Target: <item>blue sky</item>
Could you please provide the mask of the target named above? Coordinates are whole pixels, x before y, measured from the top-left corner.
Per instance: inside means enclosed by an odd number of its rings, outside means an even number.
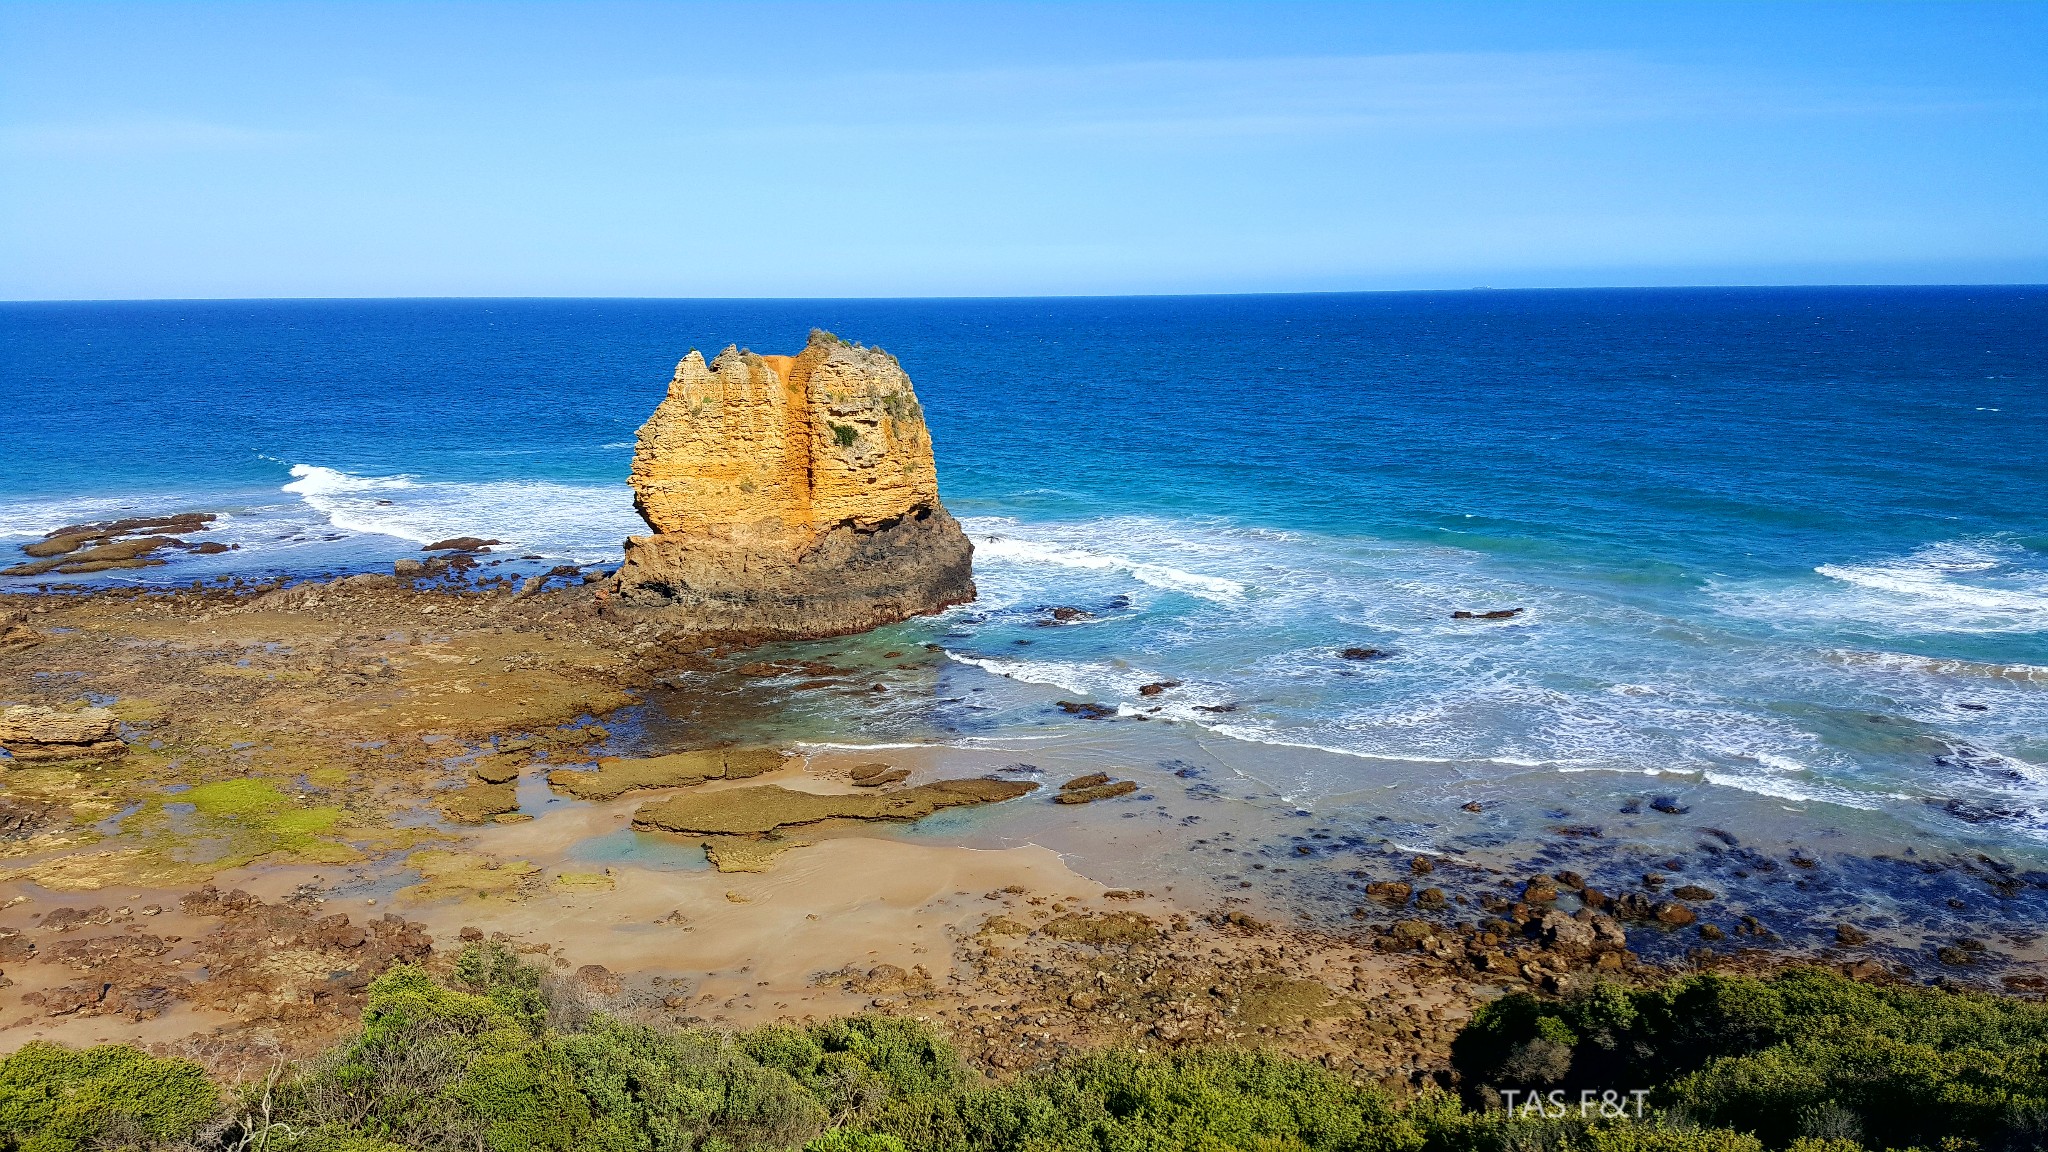
[[[1650,284],[2048,281],[2048,4],[747,4],[15,4],[0,5],[0,298],[323,296],[879,296],[1151,293]]]

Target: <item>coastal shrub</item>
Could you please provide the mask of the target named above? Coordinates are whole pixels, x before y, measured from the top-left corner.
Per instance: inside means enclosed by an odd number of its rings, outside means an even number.
[[[858,1132],[847,1129],[836,1129],[811,1141],[803,1146],[802,1152],[910,1152],[900,1140],[888,1135]]]
[[[574,1144],[574,1148],[623,1152],[630,1149],[730,1149],[738,1151],[795,1148],[826,1128],[826,1108],[785,1070],[755,1061],[731,1035],[707,1030],[662,1031],[601,1016],[586,1031],[561,1038],[567,1072],[591,1119]]]
[[[1940,989],[1862,984],[1821,969],[1793,969],[1767,979],[1700,974],[1644,990],[1602,986],[1557,1003],[1518,993],[1483,1007],[1453,1045],[1454,1062],[1475,1098],[1495,1089],[1650,1090],[1652,1104],[1698,1124],[1753,1132],[1770,1148],[1786,1148],[1798,1139],[1869,1141],[1888,1147],[1939,1146],[1945,1140],[1973,1141],[1981,1148],[2031,1148],[2048,1144],[2048,1005]]]
[[[77,1051],[33,1040],[0,1061],[0,1148],[10,1152],[71,1152],[112,1147],[145,1147],[187,1141],[219,1111],[216,1090],[199,1066],[184,1060],[155,1057],[127,1045],[105,1045]]]
[[[1158,1152],[1181,1149],[1313,1150],[1328,1149],[1421,1149],[1423,1136],[1376,1090],[1350,1085],[1315,1063],[1262,1053],[1222,1049],[1164,1055],[1117,1051],[1099,1053],[1001,1085],[958,1092],[907,1097],[882,1108],[864,1127],[896,1137],[911,1149],[971,1152],[1011,1149]]]
[[[414,966],[397,966],[371,985],[361,1031],[316,1061],[251,1089],[227,1112],[197,1066],[115,1046],[77,1052],[37,1042],[0,1061],[0,1152],[70,1152],[123,1147],[290,1152],[1165,1152],[1861,1152],[1867,1148],[1995,1152],[2048,1148],[2048,1005],[1930,989],[1860,985],[1820,971],[1791,971],[1767,980],[1696,975],[1653,988],[1596,987],[1561,1002],[1509,995],[1477,1013],[1453,1048],[1474,1097],[1495,1104],[1487,1090],[1561,1089],[1564,1105],[1475,1108],[1433,1087],[1398,1100],[1305,1060],[1243,1049],[1095,1052],[999,1083],[974,1074],[930,1025],[875,1015],[741,1032],[658,1028],[600,1014],[565,1027],[544,973],[501,946],[477,945],[459,955],[445,983]],[[1579,1088],[1639,1087],[1650,1095],[1640,1118],[1580,1110]]]
[[[482,994],[446,987],[417,966],[398,965],[370,985],[362,1032],[277,1091],[280,1115],[306,1133],[360,1135],[422,1149],[487,1147],[495,1152],[539,1152],[570,1147],[571,1133],[587,1122],[587,1110],[574,1090],[562,1046],[551,1038],[535,1036],[517,978],[495,984],[501,973],[492,956],[466,954],[457,963],[486,988]]]
[[[466,990],[490,999],[531,1033],[538,1036],[549,1020],[550,1002],[542,987],[543,973],[538,967],[524,962],[507,946],[498,942],[467,946],[459,953],[454,966],[455,981]]]

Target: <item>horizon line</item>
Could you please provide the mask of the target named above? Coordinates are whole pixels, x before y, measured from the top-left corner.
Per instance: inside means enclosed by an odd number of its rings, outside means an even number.
[[[799,302],[931,302],[1073,300],[1256,298],[1316,296],[1435,295],[1482,293],[1658,292],[1749,291],[1949,289],[2048,289],[2048,281],[1923,281],[1890,283],[1853,282],[1773,283],[1707,283],[1688,285],[1653,285],[1629,284],[1496,287],[1482,284],[1458,288],[1401,288],[1268,291],[910,295],[841,296],[776,295],[770,296],[538,295],[226,296],[0,298],[0,306],[42,304],[332,303],[535,301],[750,303]]]

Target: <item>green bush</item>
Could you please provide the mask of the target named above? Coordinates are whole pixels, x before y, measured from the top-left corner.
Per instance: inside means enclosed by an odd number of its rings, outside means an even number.
[[[551,1036],[536,1036],[536,1014],[518,980],[501,971],[487,950],[471,949],[457,959],[458,979],[484,990],[470,993],[443,986],[417,966],[393,967],[369,987],[362,1032],[277,1090],[278,1116],[313,1143],[346,1133],[427,1149],[487,1147],[495,1152],[540,1152],[571,1147],[572,1133],[589,1120],[586,1106],[575,1091],[562,1045]]]
[[[219,1102],[215,1089],[199,1066],[183,1060],[158,1058],[126,1045],[108,1045],[77,1051],[33,1040],[0,1062],[0,1148],[12,1152],[59,1152],[112,1147],[144,1147],[188,1140],[217,1113]]]
[[[845,1129],[836,1129],[811,1141],[803,1146],[802,1152],[909,1152],[908,1148],[893,1136],[857,1132]]]
[[[826,1126],[826,1110],[787,1071],[756,1062],[728,1035],[707,1031],[665,1032],[601,1017],[588,1030],[562,1039],[569,1073],[593,1120],[574,1147],[594,1150],[722,1148],[740,1150],[793,1148]]]
[[[1071,1149],[1164,1150],[1175,1149],[1420,1149],[1421,1132],[1405,1122],[1380,1092],[1347,1084],[1315,1063],[1232,1049],[1162,1055],[1117,1051],[1096,1054],[1002,1085],[960,1092],[907,1097],[879,1110],[866,1127],[899,1137],[907,1147],[923,1150]]]
[[[1597,988],[1560,1003],[1513,995],[1484,1008],[1458,1038],[1453,1054],[1477,1100],[1491,1089],[1564,1089],[1565,1109],[1472,1110],[1452,1095],[1429,1088],[1400,1102],[1309,1062],[1252,1050],[1102,1051],[997,1084],[973,1074],[929,1026],[877,1015],[743,1033],[658,1029],[601,1015],[569,1029],[540,972],[501,947],[466,949],[446,985],[415,967],[397,967],[373,984],[359,1034],[276,1084],[252,1088],[218,1125],[219,1099],[196,1066],[117,1046],[77,1052],[35,1042],[0,1062],[0,1152],[64,1152],[202,1144],[205,1151],[322,1152],[1175,1152],[1860,1152],[1866,1147],[2008,1152],[2048,1147],[2048,1007],[1993,997],[1855,984],[1821,971],[1794,971],[1766,980],[1696,976],[1651,989]],[[1578,1089],[1652,1089],[1643,1118],[1580,1115]]]
[[[1770,1148],[1785,1148],[1797,1140],[1874,1140],[1891,1147],[1938,1146],[1945,1140],[1969,1141],[1986,1150],[2048,1146],[2048,1005],[1938,989],[1862,984],[1820,969],[1795,969],[1767,979],[1702,975],[1639,991],[1603,986],[1562,1002],[1546,1002],[1521,993],[1482,1008],[1454,1044],[1454,1062],[1476,1097],[1486,1088],[1653,1089],[1652,1103],[1696,1123],[1753,1132]]]
[[[521,961],[513,951],[502,943],[466,946],[458,955],[454,968],[455,981],[466,990],[487,998],[537,1036],[547,1023],[549,1005],[542,988],[542,973],[539,968]]]

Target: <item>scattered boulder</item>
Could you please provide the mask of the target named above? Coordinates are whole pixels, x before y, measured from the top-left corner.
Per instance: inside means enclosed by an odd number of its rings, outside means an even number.
[[[1595,914],[1589,919],[1594,931],[1594,945],[1596,950],[1604,952],[1621,952],[1626,950],[1627,943],[1625,931],[1615,919],[1607,915]]]
[[[1543,912],[1537,923],[1540,937],[1548,948],[1567,953],[1586,953],[1592,951],[1597,938],[1592,924],[1588,921],[1582,921],[1556,910]]]
[[[1683,927],[1694,923],[1697,917],[1691,909],[1674,901],[1659,902],[1651,908],[1652,917],[1659,922],[1674,927]]]
[[[1517,608],[1476,612],[1464,610],[1453,611],[1452,616],[1453,620],[1496,620],[1512,618],[1523,613],[1526,609]]]
[[[1339,652],[1342,659],[1354,661],[1364,661],[1385,658],[1388,654],[1379,649],[1370,647],[1348,647]]]
[[[1063,784],[1053,799],[1060,804],[1083,804],[1130,794],[1138,790],[1137,784],[1130,781],[1112,781],[1108,775],[1103,773],[1093,773],[1072,779]]]
[[[487,539],[470,536],[464,536],[440,540],[423,545],[421,550],[427,552],[447,552],[469,554],[487,553],[493,546],[503,543],[496,539]]]
[[[1377,902],[1391,906],[1403,906],[1408,902],[1413,890],[1409,883],[1397,881],[1381,881],[1368,884],[1365,889],[1367,897]]]
[[[1137,690],[1141,696],[1148,697],[1158,696],[1170,689],[1181,686],[1182,682],[1177,680],[1166,680],[1144,684]]]
[[[15,705],[0,713],[0,745],[18,761],[64,760],[118,755],[126,751],[126,746],[119,738],[119,720],[109,708],[96,707],[70,712],[28,705]]]
[[[1101,719],[1116,716],[1116,707],[1093,702],[1079,702],[1062,700],[1057,702],[1057,707],[1070,714],[1086,719]]]

